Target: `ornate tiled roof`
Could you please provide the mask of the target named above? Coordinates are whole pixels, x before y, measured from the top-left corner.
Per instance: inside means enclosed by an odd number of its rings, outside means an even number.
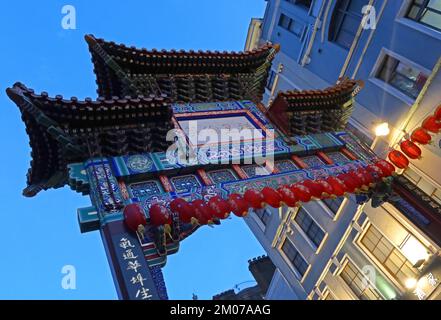
[[[38,94],[20,83],[16,83],[13,87],[7,89],[7,94],[16,104],[19,108],[29,136],[32,153],[31,167],[28,173],[28,186],[23,193],[28,196],[33,196],[40,190],[52,187],[62,187],[67,181],[67,163],[82,161],[95,156],[113,156],[125,154],[160,151],[166,150],[168,144],[165,140],[166,132],[174,126],[171,121],[172,111],[170,102],[166,97],[145,96],[103,99],[93,100],[87,97],[83,102],[75,97],[64,99],[59,95],[50,98],[46,92]]]
[[[323,90],[298,90],[279,92],[269,109],[267,115],[284,133],[290,136],[303,135],[331,131],[339,131],[344,129],[352,112],[353,106],[353,98],[359,91],[364,84],[360,81],[356,81],[345,78],[339,80],[335,86],[327,88]]]
[[[263,94],[270,64],[279,47],[275,45],[268,44],[258,49],[249,52],[189,51],[177,50],[166,51],[140,49],[98,39],[91,35],[86,35],[86,40],[89,45],[97,81],[99,95],[104,97],[158,93],[166,93],[174,102],[200,102],[234,100],[251,100],[260,101]]]

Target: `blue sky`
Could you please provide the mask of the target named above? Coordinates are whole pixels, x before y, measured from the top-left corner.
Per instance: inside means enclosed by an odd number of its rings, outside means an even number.
[[[75,209],[90,205],[89,199],[73,192],[68,187],[44,192],[29,200],[21,195],[30,159],[28,139],[18,110],[5,94],[5,89],[17,80],[38,91],[48,91],[50,95],[62,94],[67,97],[96,97],[95,79],[89,53],[83,36],[89,33],[115,42],[149,48],[181,49],[243,50],[248,25],[251,17],[263,17],[265,5],[264,0],[132,0],[128,1],[109,0],[105,1],[32,1],[10,2],[0,10],[1,67],[0,76],[0,141],[2,153],[0,160],[0,231],[2,242],[0,246],[0,299],[116,299],[116,294],[99,233],[80,234]],[[231,288],[238,283],[252,279],[246,260],[265,253],[242,220],[232,219],[213,229],[204,227],[182,243],[179,253],[170,257],[164,270],[170,299],[190,299],[195,292],[201,299],[210,299],[212,295]],[[76,8],[77,30],[64,30],[61,26],[62,15],[61,8],[68,3]],[[64,265],[72,265],[76,267],[77,290],[64,290],[61,286],[62,275],[61,270]]]

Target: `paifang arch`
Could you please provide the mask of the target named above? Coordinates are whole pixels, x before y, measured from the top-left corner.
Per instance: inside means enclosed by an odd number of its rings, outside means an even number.
[[[355,192],[359,201],[367,201],[376,192],[374,186],[383,183],[393,172],[393,167],[376,157],[371,150],[344,131],[356,94],[362,86],[360,82],[341,78],[334,87],[322,90],[280,92],[268,110],[261,104],[269,69],[280,47],[269,43],[251,52],[166,51],[140,49],[110,42],[87,35],[98,86],[98,98],[79,100],[76,96],[66,100],[61,96],[50,97],[44,92],[38,94],[19,82],[7,89],[7,94],[20,110],[29,136],[32,159],[23,195],[31,197],[41,191],[68,185],[74,190],[90,197],[92,206],[78,209],[78,220],[82,232],[100,231],[119,297],[123,299],[169,299],[161,270],[169,255],[177,252],[181,241],[206,224],[220,224],[226,213],[232,212],[241,217],[265,204],[275,207],[299,206],[304,202]],[[221,144],[200,144],[192,139],[190,132],[192,124],[222,134],[222,129],[251,129],[262,133],[259,137],[232,139]],[[171,129],[181,135],[181,143],[196,156],[191,162],[172,161],[167,150],[173,141],[167,141],[166,136]],[[170,205],[174,200],[189,204],[185,212]],[[256,151],[266,159],[265,168],[257,164]]]

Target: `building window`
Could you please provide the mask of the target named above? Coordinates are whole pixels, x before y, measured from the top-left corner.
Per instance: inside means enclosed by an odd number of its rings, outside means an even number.
[[[286,239],[283,244],[282,246],[282,250],[286,256],[290,261],[296,270],[300,275],[302,278],[306,272],[308,268],[308,264],[306,261],[300,254],[291,242],[290,240]]]
[[[368,4],[368,0],[338,0],[336,4],[330,27],[329,40],[336,43],[344,48],[349,49],[351,46],[363,17],[362,12],[362,7]]]
[[[321,300],[336,300],[336,299],[332,293],[328,290],[327,289],[323,296],[323,299]]]
[[[410,278],[417,278],[419,273],[417,269],[413,268],[413,264],[387,239],[380,233],[378,229],[371,225],[360,241],[368,252],[372,254],[375,258],[398,282],[404,286],[406,281]]]
[[[332,211],[334,215],[337,214],[338,211],[344,199],[344,197],[340,197],[335,199],[328,198],[330,199],[323,199],[322,202]]]
[[[270,71],[267,82],[266,87],[269,91],[272,91],[273,86],[275,81],[276,75],[277,74],[274,70],[270,70]]]
[[[407,18],[408,18],[435,29],[441,32],[441,1],[437,0],[414,0],[411,5],[407,14]]]
[[[420,70],[415,67],[409,65],[387,54],[376,76],[378,78],[410,97],[414,99],[417,98],[424,85],[427,80],[428,76]]]
[[[295,21],[282,13],[280,16],[279,21],[279,26],[283,28],[297,36],[297,37],[301,37],[302,33],[303,33],[304,25],[301,23]]]
[[[365,275],[349,260],[347,262],[340,275],[343,280],[351,289],[357,297],[358,299],[363,300],[384,300],[381,296],[371,284],[366,285]]]
[[[256,215],[261,221],[263,224],[263,225],[267,226],[271,218],[271,211],[265,208],[264,209],[260,209],[254,210],[254,211]]]
[[[305,8],[308,9],[311,7],[312,1],[313,0],[286,0],[286,1],[295,5],[297,5]]]
[[[315,247],[319,247],[325,235],[325,233],[310,216],[303,208],[300,208],[295,218],[295,221],[299,226],[306,234],[311,241],[317,246]]]

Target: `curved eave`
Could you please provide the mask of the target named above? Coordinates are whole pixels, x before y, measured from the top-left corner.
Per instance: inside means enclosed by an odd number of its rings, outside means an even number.
[[[142,48],[130,47],[96,38],[92,35],[86,35],[85,38],[89,46],[95,73],[97,78],[98,92],[99,96],[104,96],[109,97],[119,91],[120,85],[114,71],[109,65],[114,63],[126,72],[132,74],[166,75],[171,74],[176,75],[181,74],[230,74],[253,73],[266,62],[271,61],[274,57],[275,53],[279,51],[279,45],[267,44],[260,48],[250,51],[243,52],[195,51],[172,50],[168,51],[164,50],[159,51],[155,49],[149,50]]]

